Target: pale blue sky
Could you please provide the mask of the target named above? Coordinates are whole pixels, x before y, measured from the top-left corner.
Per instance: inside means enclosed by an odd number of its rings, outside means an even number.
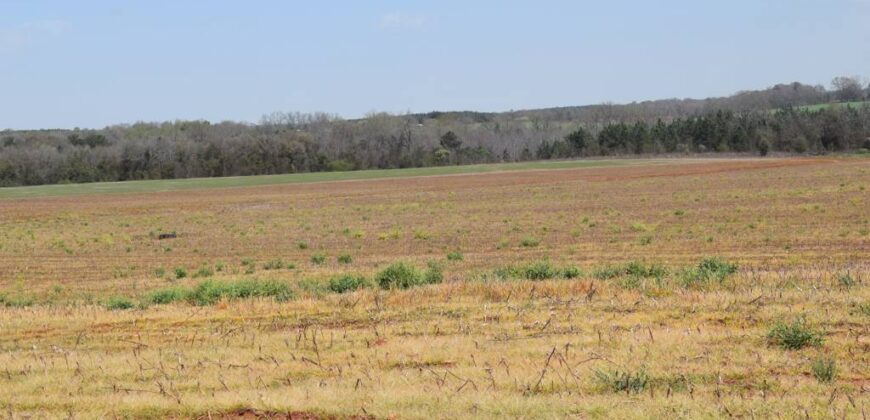
[[[0,128],[99,127],[116,123],[189,119],[256,121],[265,113],[276,111],[330,111],[352,119],[371,111],[481,110],[490,111],[678,97],[716,96],[793,81],[826,85],[834,75],[870,75],[870,0],[820,0],[506,1],[126,1],[72,1],[0,0]]]

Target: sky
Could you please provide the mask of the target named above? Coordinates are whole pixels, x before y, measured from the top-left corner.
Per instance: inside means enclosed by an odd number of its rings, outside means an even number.
[[[497,111],[669,98],[721,96],[790,81],[827,85],[835,75],[870,76],[870,0],[763,0],[457,1],[271,1],[171,0],[89,1],[0,0],[0,129],[99,128],[112,124],[183,119],[228,120],[254,122],[272,111],[329,112],[353,119],[378,110],[396,113],[441,110]]]

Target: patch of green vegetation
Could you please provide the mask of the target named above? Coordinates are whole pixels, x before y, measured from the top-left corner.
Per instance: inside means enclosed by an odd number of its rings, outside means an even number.
[[[35,304],[35,299],[31,297],[20,296],[16,297],[11,297],[4,294],[0,294],[0,305],[5,307],[16,308],[20,308],[32,306]]]
[[[457,251],[453,251],[448,253],[446,257],[448,261],[460,261],[464,260],[464,256],[461,252]]]
[[[849,311],[851,315],[859,315],[870,316],[870,302],[864,302],[862,303],[853,303],[853,309]]]
[[[645,369],[642,368],[636,372],[616,370],[612,371],[594,370],[594,377],[596,381],[603,389],[615,393],[631,393],[638,394],[644,391],[650,382],[650,378]]]
[[[366,288],[372,286],[368,279],[362,276],[357,276],[347,274],[333,277],[329,280],[328,289],[335,293],[345,293],[358,290],[362,288]]]
[[[210,277],[214,275],[214,270],[209,266],[205,265],[201,267],[193,274],[192,278],[199,278]]]
[[[211,305],[223,299],[231,300],[260,297],[271,297],[279,301],[286,301],[293,298],[294,294],[288,284],[276,281],[241,280],[235,281],[228,281],[206,280],[189,289],[178,287],[156,290],[147,295],[146,301],[153,304],[166,304],[178,301],[183,301],[200,306]]]
[[[287,263],[280,258],[278,259],[270,260],[263,264],[263,270],[278,270],[282,269],[289,268],[291,264]]]
[[[572,279],[582,277],[583,273],[578,267],[572,265],[562,268],[562,272],[561,276],[567,279]]]
[[[436,264],[430,263],[428,270],[421,270],[405,262],[397,262],[390,265],[375,275],[375,282],[383,289],[407,289],[413,287],[429,284],[440,283],[443,279],[443,275],[440,267]]]
[[[523,279],[536,281],[561,278],[570,279],[577,278],[582,275],[582,271],[576,266],[559,267],[553,264],[547,259],[543,259],[522,265],[503,267],[495,270],[493,274],[497,278],[505,280],[508,279]]]
[[[349,254],[345,253],[340,255],[337,258],[337,262],[340,264],[346,264],[344,265],[351,264],[353,261],[353,257]]]
[[[541,243],[540,239],[535,238],[531,237],[527,237],[520,240],[520,246],[528,248],[535,247],[536,247]]]
[[[171,287],[154,291],[146,295],[145,300],[147,303],[154,304],[168,304],[177,301],[181,301],[186,300],[187,292],[184,288],[178,287]]]
[[[131,309],[135,306],[132,300],[124,297],[119,297],[115,296],[117,297],[112,297],[107,300],[104,305],[107,309],[112,310],[127,310]]]
[[[593,272],[593,277],[602,280],[606,280],[613,279],[618,277],[627,276],[638,279],[643,278],[654,278],[660,280],[665,277],[668,273],[667,269],[662,265],[654,264],[647,265],[641,262],[632,261],[622,265],[614,265],[599,267]]]
[[[321,253],[315,253],[317,254],[313,254],[310,258],[311,263],[315,264],[316,265],[321,265],[325,263],[327,258],[325,254]]]
[[[187,277],[188,273],[185,267],[176,267],[174,271],[176,280],[177,279],[182,279]]]
[[[703,287],[712,284],[720,284],[731,275],[737,272],[738,264],[728,262],[718,258],[706,258],[695,267],[685,269],[680,272],[678,276],[678,281],[684,288],[697,287]]]
[[[838,278],[838,282],[841,287],[848,288],[855,286],[857,282],[851,274],[847,272],[839,275]]]
[[[818,330],[811,328],[807,323],[806,318],[802,316],[796,318],[790,323],[781,320],[777,322],[769,332],[767,338],[770,343],[778,346],[786,350],[798,350],[808,346],[820,346],[824,340],[824,333]]]
[[[837,367],[834,359],[826,358],[819,358],[813,362],[811,368],[813,376],[821,383],[830,383],[834,381],[837,375]]]

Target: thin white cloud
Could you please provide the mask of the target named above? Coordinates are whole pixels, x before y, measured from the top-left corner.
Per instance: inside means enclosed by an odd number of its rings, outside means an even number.
[[[0,27],[0,51],[8,51],[21,49],[26,47],[38,38],[45,36],[52,36],[61,34],[67,30],[69,26],[67,22],[60,20],[40,20],[7,27]]]
[[[391,12],[393,13],[388,13],[382,16],[380,20],[380,26],[383,28],[415,29],[423,28],[427,23],[427,19],[425,16],[408,14],[400,12]]]

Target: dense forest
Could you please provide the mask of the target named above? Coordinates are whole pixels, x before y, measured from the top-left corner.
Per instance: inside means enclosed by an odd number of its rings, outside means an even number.
[[[797,83],[778,85],[765,90],[742,92],[725,98],[664,100],[618,105],[611,104],[495,113],[459,112],[395,115],[380,113],[349,121],[330,114],[273,113],[263,117],[258,125],[233,122],[182,121],[109,126],[99,130],[58,130],[0,131],[0,186],[8,186],[82,182],[205,177],[426,166],[581,157],[641,154],[727,152],[765,154],[772,152],[815,154],[870,149],[870,107],[861,102],[870,98],[870,87],[865,88],[856,78],[834,78],[831,89]]]

